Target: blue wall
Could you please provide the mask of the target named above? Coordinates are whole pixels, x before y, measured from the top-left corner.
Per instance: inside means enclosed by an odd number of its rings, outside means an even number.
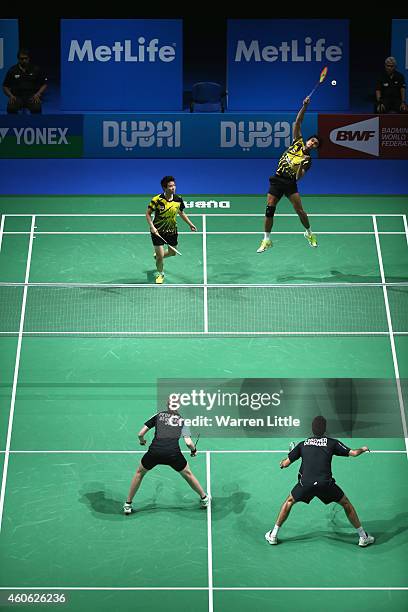
[[[222,160],[153,159],[149,160],[135,159],[42,159],[0,159],[0,194],[148,194],[160,191],[160,178],[167,174],[175,175],[180,193],[212,194],[216,193],[237,194],[265,194],[268,187],[268,178],[276,169],[276,160],[251,159],[247,160],[226,159]],[[313,164],[313,168],[299,184],[301,194],[408,194],[407,160],[320,160],[316,159]]]

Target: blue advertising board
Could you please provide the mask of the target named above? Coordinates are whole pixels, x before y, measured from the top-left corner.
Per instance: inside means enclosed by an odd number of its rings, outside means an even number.
[[[83,115],[44,115],[40,114],[26,115],[8,114],[10,115],[0,115],[0,158],[74,158],[83,156]]]
[[[18,19],[0,19],[0,82],[2,83],[9,68],[17,63],[17,55],[19,46]]]
[[[405,76],[406,83],[408,80],[408,19],[392,19],[392,50],[391,54],[397,59],[397,70]]]
[[[64,110],[89,111],[95,110],[116,111],[150,110],[155,111],[176,111],[182,109],[182,20],[92,19],[75,20],[63,19],[61,23],[61,106]]]
[[[305,96],[309,94],[318,80],[322,68],[328,66],[328,76],[313,96],[311,110],[348,110],[349,103],[349,21],[344,19],[288,19],[266,20],[253,19],[239,20],[228,20],[227,61],[228,110],[296,110]]]
[[[213,113],[211,114],[168,114],[90,115],[84,117],[84,157],[119,158],[277,158],[291,144],[296,113],[262,114],[243,114]],[[301,131],[306,138],[317,131],[317,114],[307,113],[304,118]]]

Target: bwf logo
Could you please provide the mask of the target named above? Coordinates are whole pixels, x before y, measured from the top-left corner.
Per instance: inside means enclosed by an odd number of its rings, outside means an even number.
[[[379,156],[379,117],[375,117],[370,119],[343,126],[332,130],[329,137],[331,142],[337,145],[342,146],[376,156]]]

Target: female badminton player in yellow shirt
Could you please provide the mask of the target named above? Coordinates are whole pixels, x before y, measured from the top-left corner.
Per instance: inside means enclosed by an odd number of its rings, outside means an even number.
[[[300,195],[298,191],[297,182],[311,166],[311,150],[320,147],[320,138],[316,135],[311,136],[305,143],[301,133],[301,126],[310,98],[306,97],[296,119],[294,127],[293,142],[280,157],[275,175],[270,177],[270,187],[267,196],[267,205],[264,226],[264,237],[257,252],[261,253],[273,246],[270,237],[276,207],[283,194],[290,200],[302,224],[305,228],[305,236],[311,247],[317,247],[317,240],[311,229],[308,217],[302,206]]]

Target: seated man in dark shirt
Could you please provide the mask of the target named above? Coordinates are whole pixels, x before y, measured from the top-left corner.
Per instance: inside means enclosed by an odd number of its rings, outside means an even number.
[[[385,61],[385,70],[377,82],[375,96],[376,94],[376,101],[375,112],[380,113],[390,113],[388,112],[402,113],[406,112],[408,108],[405,102],[406,85],[404,76],[396,70],[397,63],[394,57],[388,57]]]
[[[309,504],[312,499],[316,497],[325,504],[336,502],[342,506],[348,519],[357,531],[359,538],[358,545],[365,548],[376,540],[364,530],[354,507],[342,490],[336,483],[331,473],[331,462],[334,455],[346,457],[351,456],[355,457],[369,450],[366,446],[353,450],[349,448],[339,441],[325,436],[326,426],[326,419],[321,416],[316,416],[312,423],[313,436],[299,443],[280,464],[281,469],[286,468],[301,457],[302,461],[298,476],[298,482],[289,495],[282,506],[275,524],[274,528],[265,534],[266,540],[271,544],[278,544],[277,534],[279,529],[287,518],[293,505],[298,502]]]
[[[7,113],[12,114],[16,114],[25,107],[33,114],[38,114],[42,112],[41,97],[47,87],[47,78],[42,72],[39,67],[35,66],[30,63],[30,53],[25,49],[20,49],[18,53],[18,64],[10,68],[7,73],[3,82],[3,90],[5,94],[9,98],[7,106]]]

